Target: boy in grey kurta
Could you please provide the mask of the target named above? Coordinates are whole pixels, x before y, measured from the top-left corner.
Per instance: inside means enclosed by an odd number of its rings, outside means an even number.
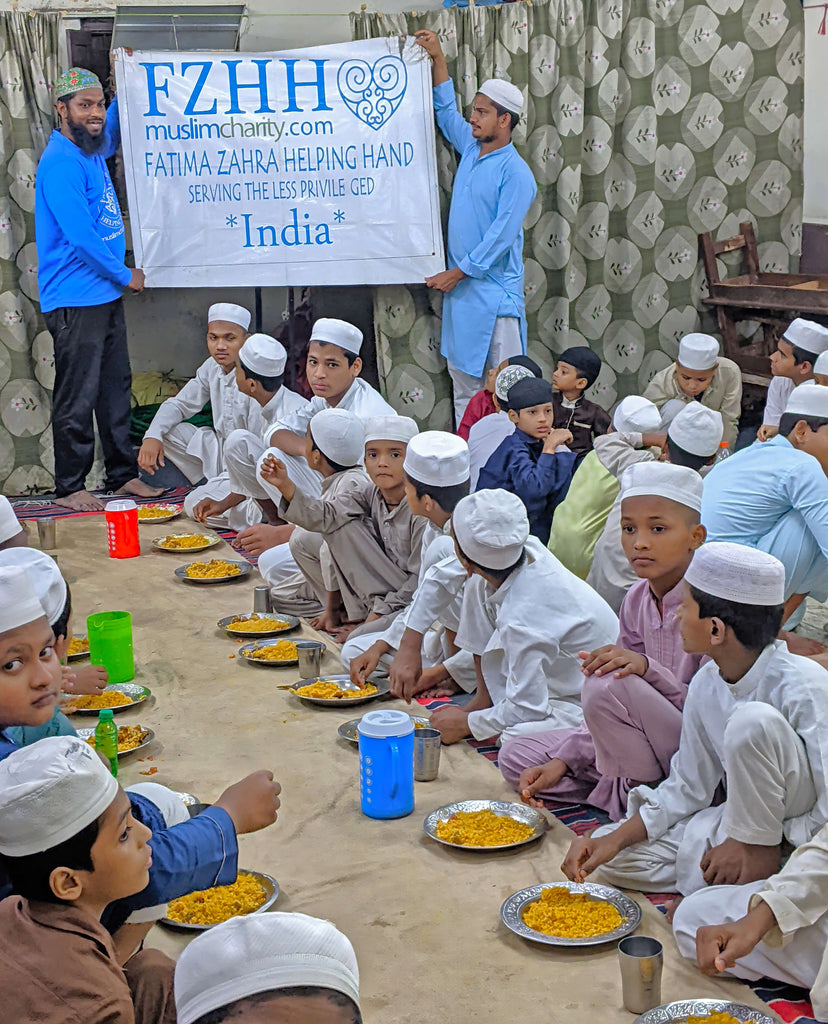
[[[372,632],[386,628],[411,599],[417,584],[425,521],[413,516],[405,498],[403,464],[407,443],[418,431],[415,422],[407,417],[383,416],[368,420],[365,429],[365,465],[369,479],[361,486],[331,500],[313,497],[299,490],[289,477],[284,465],[272,455],[266,459],[261,471],[264,479],[279,490],[284,500],[281,510],[285,519],[324,538],[331,559],[326,608],[317,625],[343,640],[353,632]]]

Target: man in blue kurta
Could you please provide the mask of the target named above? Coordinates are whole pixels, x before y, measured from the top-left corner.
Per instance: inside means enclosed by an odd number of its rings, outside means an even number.
[[[779,433],[764,444],[758,442],[716,465],[705,479],[701,515],[709,540],[730,541],[751,545],[776,556],[786,568],[786,616],[790,616],[808,595],[823,602],[828,596],[828,388],[808,382],[793,389],[781,419]]]
[[[446,62],[436,33],[424,29],[414,36],[432,58],[433,97],[437,121],[444,136],[461,156],[453,184],[447,239],[449,269],[426,279],[426,285],[444,292],[441,352],[446,357],[453,385],[455,417],[458,425],[470,399],[484,385],[486,369],[526,350],[526,326],[523,287],[523,222],[537,191],[532,172],[511,143],[511,135],[522,111],[523,98],[519,88],[499,78],[483,82],[473,102],[469,123],[459,114]]]
[[[118,106],[114,100],[107,111],[100,81],[92,72],[74,67],[60,76],[54,88],[58,121],[39,164],[36,179],[35,220],[40,308],[54,341],[55,373],[52,415],[57,503],[78,511],[102,509],[104,504],[85,490],[85,480],[94,458],[93,413],[102,443],[108,489],[148,497],[162,493],[138,480],[138,463],[129,439],[131,378],[122,300],[125,287],[139,293],[144,287],[144,271],[125,266],[125,232],[120,209],[105,161],[117,151],[120,141]]]

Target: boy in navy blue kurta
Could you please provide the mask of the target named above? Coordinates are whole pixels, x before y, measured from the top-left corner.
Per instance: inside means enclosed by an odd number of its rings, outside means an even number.
[[[566,496],[577,456],[565,447],[572,439],[571,431],[553,428],[554,410],[552,388],[547,381],[528,377],[513,385],[509,392],[509,416],[516,428],[513,434],[503,440],[481,471],[477,483],[477,490],[502,488],[519,496],[527,508],[531,533],[544,543],[548,543],[554,509]]]

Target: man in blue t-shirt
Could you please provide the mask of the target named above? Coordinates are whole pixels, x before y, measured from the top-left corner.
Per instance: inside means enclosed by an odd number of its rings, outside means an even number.
[[[107,489],[149,498],[162,492],[139,481],[137,459],[129,439],[131,375],[122,302],[124,287],[138,293],[144,288],[144,272],[126,267],[124,224],[105,160],[116,152],[120,142],[118,110],[115,100],[107,111],[100,79],[86,69],[72,68],[60,75],[54,90],[58,120],[39,165],[36,180],[35,220],[40,304],[46,324],[54,340],[55,372],[52,415],[57,503],[77,511],[102,509],[104,505],[84,488],[94,457],[93,412],[104,452]]]

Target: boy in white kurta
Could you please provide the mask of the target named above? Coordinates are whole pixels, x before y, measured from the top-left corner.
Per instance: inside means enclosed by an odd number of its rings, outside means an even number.
[[[759,441],[765,441],[778,434],[780,420],[794,388],[814,378],[816,359],[828,349],[828,327],[797,317],[787,328],[777,343],[777,347],[770,357],[772,378],[767,392],[762,424],[757,435]]]
[[[194,509],[194,518],[216,525],[229,524],[232,529],[241,530],[262,521],[262,513],[270,521],[278,522],[275,508],[256,478],[256,462],[266,450],[261,435],[248,429],[238,428],[229,433],[224,445],[224,456],[229,492],[223,499],[204,498]],[[269,335],[259,333],[248,336],[240,350],[235,365],[235,381],[239,392],[250,398],[259,408],[265,433],[282,418],[308,406],[307,400],[284,386],[283,379],[288,354],[280,342]]]
[[[427,431],[417,435],[408,443],[404,465],[406,498],[413,514],[427,520],[432,529],[423,539],[423,549],[418,586],[409,605],[384,632],[353,637],[346,642],[341,653],[342,664],[350,671],[352,680],[362,685],[371,673],[386,670],[408,625],[409,616],[423,597],[423,583],[429,570],[445,558],[454,556],[454,544],[450,534],[451,516],[458,502],[469,493],[469,453],[467,444],[462,438],[442,431]],[[422,641],[423,689],[435,696],[464,690],[470,693],[477,685],[472,655],[456,648],[455,638],[459,623],[462,598],[459,594],[455,600],[437,611],[427,603],[424,611],[430,622]]]
[[[236,388],[234,370],[238,353],[246,337],[251,315],[247,309],[232,303],[215,303],[208,310],[207,346],[210,356],[198,369],[194,378],[186,383],[179,393],[163,402],[146,431],[138,457],[139,468],[152,475],[169,458],[193,484],[206,477],[208,482],[188,493],[184,511],[190,516],[198,502],[207,497],[222,498],[229,492],[229,483],[225,475],[224,444],[231,431],[238,428],[261,432],[261,417],[259,406]],[[209,400],[212,409],[213,428],[197,427],[184,421],[201,411]]]
[[[477,740],[497,736],[501,741],[516,735],[579,724],[582,720],[580,697],[583,679],[578,652],[611,643],[617,635],[618,619],[609,607],[587,584],[565,569],[537,539],[530,537],[526,509],[519,497],[501,489],[478,491],[459,502],[451,519],[457,556],[470,579],[464,593],[457,647],[473,652],[478,675],[477,695],[464,708],[446,707],[435,712],[431,720],[442,735],[443,743],[454,743],[472,734]]]
[[[692,678],[684,708],[680,742],[667,779],[654,789],[644,785],[629,792],[627,817],[621,824],[599,828],[590,838],[574,840],[562,867],[569,878],[579,882],[596,869],[611,884],[651,891],[676,891],[686,896],[709,885],[749,882],[768,877],[780,868],[783,840],[794,846],[807,842],[828,818],[828,672],[809,659],[790,654],[785,644],[775,639],[783,614],[785,575],[781,562],[764,552],[733,543],[711,542],[698,549],[686,573],[679,619],[684,650],[712,658]],[[726,784],[726,802],[711,807],[719,787]]]
[[[679,903],[673,919],[674,932],[680,953],[696,961],[707,975],[723,972],[751,981],[767,977],[788,984],[810,989],[813,1009],[817,1020],[828,1020],[828,828],[827,824],[809,841],[796,849],[782,870],[771,878],[740,886],[713,886],[693,894]]]

